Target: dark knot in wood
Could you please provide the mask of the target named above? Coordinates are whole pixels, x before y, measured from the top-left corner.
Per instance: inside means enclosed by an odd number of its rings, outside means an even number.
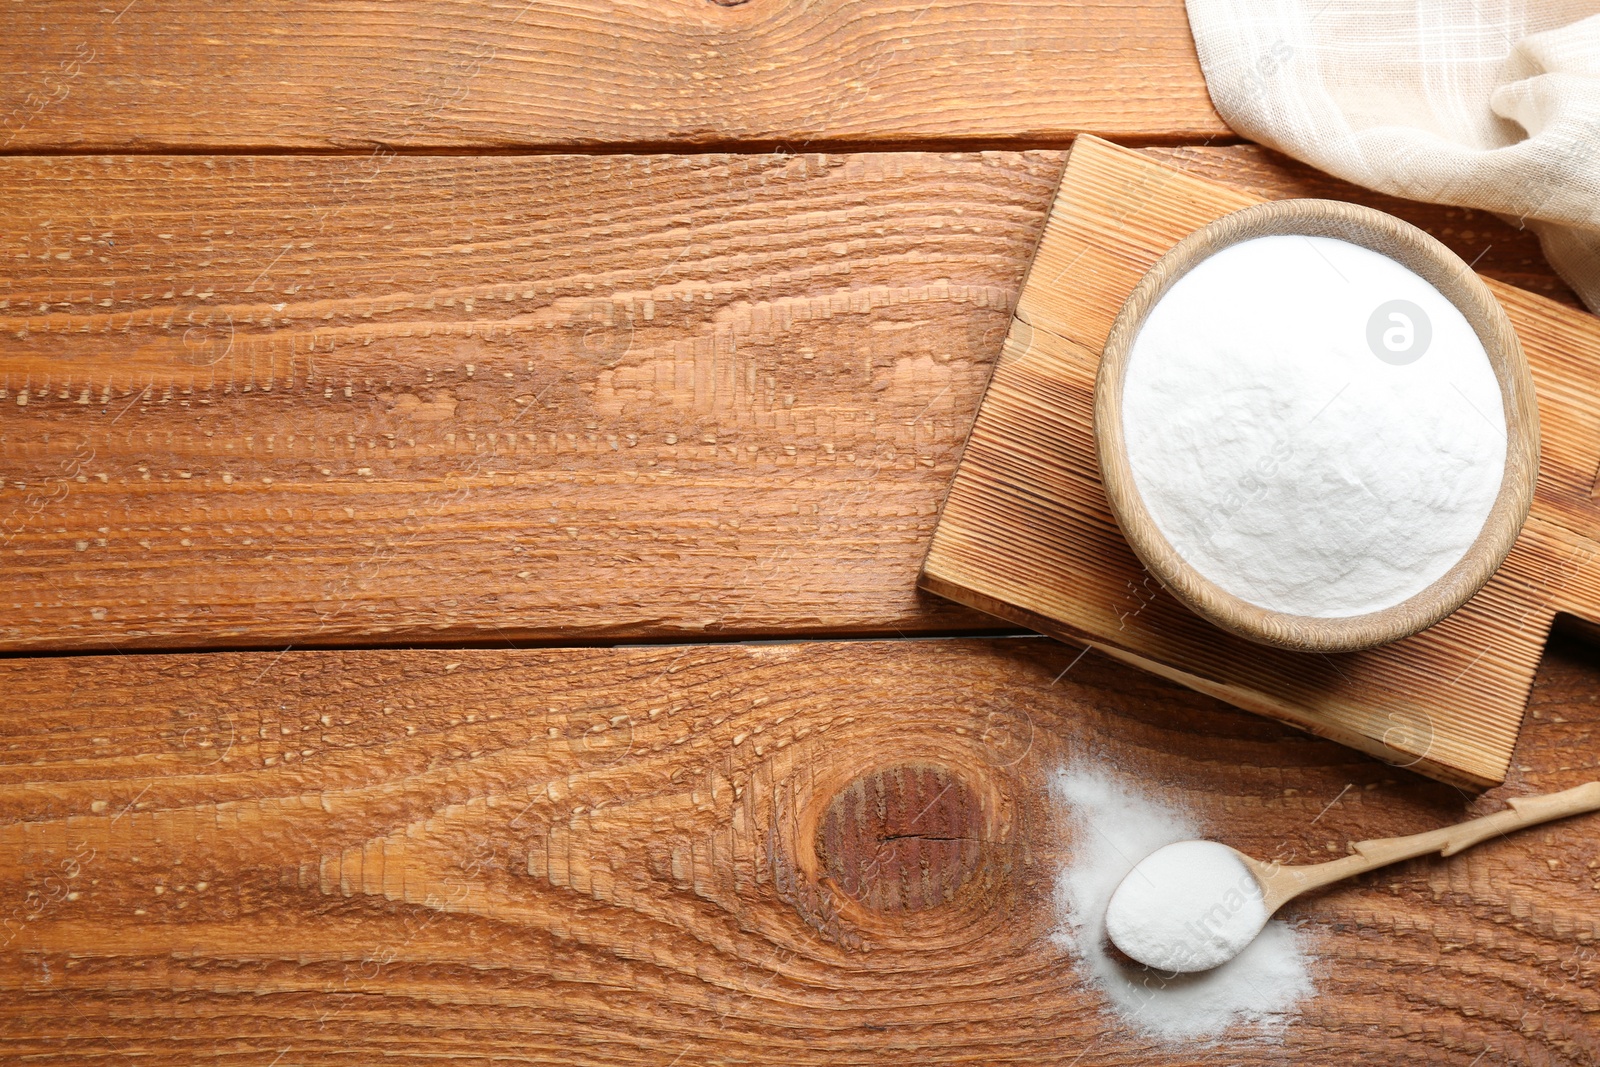
[[[816,846],[821,868],[844,893],[862,905],[881,911],[919,911],[947,904],[979,868],[982,857],[983,814],[974,792],[947,769],[938,765],[908,763],[880,769],[853,779],[832,799],[819,827]]]

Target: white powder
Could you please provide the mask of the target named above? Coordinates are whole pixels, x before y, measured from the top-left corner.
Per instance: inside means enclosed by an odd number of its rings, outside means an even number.
[[[1192,840],[1166,845],[1142,859],[1121,882],[1107,908],[1107,932],[1113,944],[1127,956],[1164,972],[1204,971],[1233,958],[1257,935],[1268,918],[1257,879],[1233,850],[1216,842]]]
[[[1423,278],[1387,257],[1348,242],[1320,237],[1270,236],[1232,245],[1196,265],[1152,308],[1131,348],[1124,385],[1122,426],[1135,485],[1158,528],[1184,559],[1224,590],[1266,609],[1320,618],[1358,615],[1396,605],[1430,585],[1460,559],[1483,527],[1502,480],[1507,438],[1500,389],[1482,345],[1462,314]]]
[[[1212,970],[1174,976],[1117,960],[1106,945],[1106,910],[1114,891],[1139,860],[1165,845],[1206,836],[1192,820],[1178,811],[1140,796],[1131,783],[1110,772],[1087,763],[1060,770],[1052,779],[1052,794],[1063,807],[1070,836],[1069,858],[1057,881],[1056,899],[1061,921],[1054,940],[1080,960],[1086,982],[1103,993],[1111,1010],[1130,1028],[1172,1043],[1214,1038],[1232,1026],[1236,1037],[1272,1038],[1287,1022],[1299,1002],[1314,992],[1300,933],[1275,919],[1234,959]]]

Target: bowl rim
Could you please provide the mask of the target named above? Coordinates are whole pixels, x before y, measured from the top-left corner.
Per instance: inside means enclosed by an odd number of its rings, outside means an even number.
[[[1093,407],[1093,434],[1105,491],[1114,516],[1137,557],[1165,588],[1198,614],[1231,633],[1265,645],[1306,652],[1342,652],[1374,647],[1414,634],[1448,616],[1481,589],[1508,555],[1530,511],[1538,470],[1539,432],[1534,384],[1522,348],[1509,319],[1482,279],[1455,252],[1422,230],[1385,212],[1348,202],[1316,199],[1266,201],[1232,212],[1186,235],[1144,274],[1125,301],[1107,337],[1097,375]],[[1121,414],[1123,388],[1133,345],[1148,313],[1177,281],[1204,260],[1230,246],[1255,238],[1280,235],[1326,236],[1359,245],[1395,260],[1430,283],[1463,314],[1483,345],[1500,388],[1507,433],[1507,447],[1500,488],[1481,530],[1462,557],[1432,584],[1405,600],[1374,612],[1337,618],[1297,615],[1263,608],[1224,590],[1183,559],[1158,528],[1137,489],[1126,453]]]

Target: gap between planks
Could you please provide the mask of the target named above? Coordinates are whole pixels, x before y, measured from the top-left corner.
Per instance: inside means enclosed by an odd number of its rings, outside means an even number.
[[[379,141],[365,146],[286,146],[266,144],[215,147],[76,146],[0,147],[0,158],[97,157],[245,157],[252,156],[345,158],[384,157],[501,157],[655,155],[693,156],[723,154],[746,155],[778,155],[885,153],[1065,151],[1087,130],[1052,136],[960,136],[896,139],[739,139],[696,142],[668,141],[615,142],[597,145],[580,142],[531,143],[520,145],[398,145]],[[1104,138],[1126,148],[1223,148],[1254,144],[1239,135],[1219,134],[1200,139],[1187,134],[1154,135],[1110,136]]]
[[[1082,643],[1064,642],[1028,629],[1012,626],[997,626],[993,628],[954,631],[832,632],[776,631],[769,635],[711,636],[687,641],[681,634],[665,635],[656,640],[644,635],[616,641],[551,638],[546,640],[480,639],[424,642],[409,641],[353,643],[349,642],[229,645],[118,648],[113,646],[46,650],[0,650],[0,662],[123,656],[147,656],[168,657],[228,654],[283,654],[289,652],[343,653],[369,651],[414,652],[467,651],[582,650],[652,648],[685,648],[886,642],[917,642],[1024,639],[1057,641],[1072,649]]]

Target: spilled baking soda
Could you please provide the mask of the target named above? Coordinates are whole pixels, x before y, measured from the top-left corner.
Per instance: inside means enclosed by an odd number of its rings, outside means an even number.
[[[1280,1033],[1302,1001],[1314,993],[1304,935],[1281,920],[1269,921],[1255,940],[1233,959],[1211,970],[1185,974],[1158,971],[1114,956],[1106,935],[1106,908],[1120,882],[1140,860],[1164,846],[1207,836],[1188,814],[1145,796],[1134,782],[1101,765],[1081,761],[1057,772],[1051,781],[1051,794],[1061,808],[1070,834],[1067,863],[1057,876],[1056,897],[1060,923],[1053,940],[1078,959],[1085,982],[1105,996],[1108,1010],[1133,1030],[1173,1043],[1213,1039],[1234,1028],[1237,1036],[1270,1037]]]

